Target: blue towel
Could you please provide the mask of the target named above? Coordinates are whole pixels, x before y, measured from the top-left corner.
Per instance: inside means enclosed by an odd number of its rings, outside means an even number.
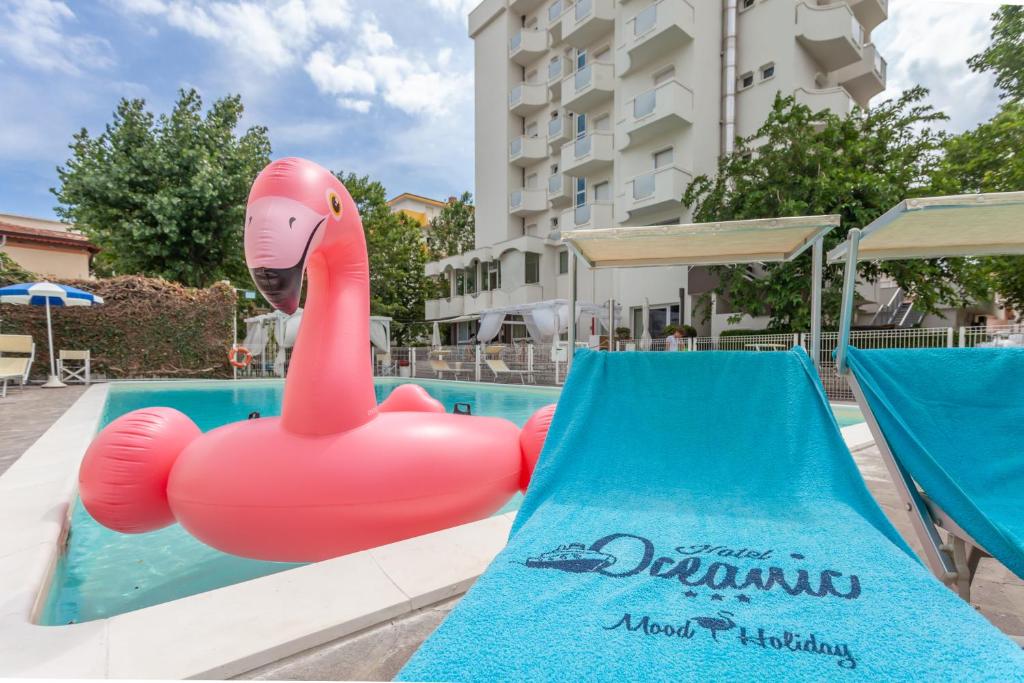
[[[399,674],[404,680],[817,680],[1024,680],[1024,654],[1015,644],[924,570],[872,499],[848,452],[809,359],[802,351],[782,353],[580,353],[564,388],[544,450],[505,549]]]
[[[1020,431],[1024,425],[1024,349],[1006,348],[870,350],[850,349],[849,363],[897,460],[923,488],[924,492],[983,547],[1018,576],[1024,579],[1024,440]]]

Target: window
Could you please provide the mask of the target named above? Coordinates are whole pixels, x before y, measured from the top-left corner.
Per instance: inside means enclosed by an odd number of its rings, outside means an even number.
[[[455,271],[456,283],[456,296],[464,296],[466,292],[466,272],[462,269],[458,269]]]
[[[575,120],[576,138],[579,139],[586,136],[586,114],[578,114],[575,116]]]
[[[475,262],[465,270],[465,289],[467,294],[475,294],[479,292],[477,284],[477,263]]]
[[[653,156],[654,164],[654,168],[657,169],[671,165],[673,161],[673,148],[669,148],[655,153]]]
[[[500,261],[494,260],[489,262],[483,262],[480,264],[481,270],[481,283],[483,291],[496,290],[500,288]]]
[[[664,329],[668,324],[676,325],[680,325],[680,308],[679,304],[662,305],[652,306],[649,308],[648,331],[652,338],[658,338],[664,336]],[[634,309],[634,327],[637,323],[642,321],[642,309]],[[643,330],[640,327],[633,332],[637,335],[642,335]]]
[[[741,10],[742,9],[748,9],[754,6],[756,0],[742,0]]]
[[[540,255],[536,253],[525,252],[525,284],[537,284],[540,280]]]
[[[577,50],[576,57],[575,61],[577,70],[581,69],[585,67],[587,63],[587,55],[586,50]]]
[[[559,219],[556,217],[552,217],[550,220],[550,227],[552,231],[554,231],[558,229],[559,225]]]
[[[586,204],[586,178],[580,177],[576,179],[576,183],[574,201],[576,207],[582,206]]]
[[[568,274],[569,270],[569,254],[568,250],[563,250],[559,252],[559,266],[558,271],[560,275]]]
[[[754,74],[749,72],[740,76],[740,89],[745,89],[751,87],[754,83]]]
[[[594,185],[593,189],[594,201],[611,201],[611,196],[610,183],[606,181]]]
[[[767,80],[773,77],[775,72],[775,64],[771,63],[766,65],[761,68],[761,80]]]

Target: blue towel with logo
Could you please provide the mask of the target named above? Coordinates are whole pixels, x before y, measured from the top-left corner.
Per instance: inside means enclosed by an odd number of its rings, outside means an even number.
[[[924,569],[871,498],[843,441],[809,357],[799,350],[785,353],[580,353],[564,388],[539,463],[505,549],[400,673],[400,679],[461,681],[698,680],[876,681],[881,680],[1024,680],[1024,652]]]
[[[849,349],[849,363],[896,459],[934,501],[984,548],[1019,577],[1024,578],[1024,416],[1024,349],[1008,348],[866,350]]]

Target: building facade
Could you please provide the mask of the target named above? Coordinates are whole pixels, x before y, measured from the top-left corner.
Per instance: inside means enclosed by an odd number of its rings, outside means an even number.
[[[446,280],[450,297],[427,302],[428,320],[463,320],[486,308],[568,297],[568,252],[560,243],[560,230],[686,222],[690,217],[679,200],[694,175],[712,173],[736,136],[751,136],[767,117],[777,92],[791,96],[817,110],[849,111],[885,89],[885,62],[871,43],[871,33],[887,16],[887,0],[574,0],[484,0],[469,16],[469,33],[475,48],[475,119],[476,249],[428,265],[427,274]],[[715,284],[706,272],[679,267],[594,272],[581,267],[578,282],[580,299],[601,303],[613,298],[623,306],[623,325],[638,337],[642,329],[641,306],[649,300],[651,334],[670,322],[693,324],[701,334],[717,335],[732,314],[726,302],[707,295]],[[746,319],[737,326],[757,328],[766,321]],[[468,320],[460,338],[472,332]]]
[[[387,203],[393,213],[403,213],[417,222],[425,231],[433,219],[440,215],[447,202],[409,193],[402,193],[391,199]]]
[[[23,268],[39,275],[56,279],[89,279],[92,257],[100,250],[86,236],[75,230],[74,226],[56,221],[9,214],[0,214],[0,249]]]

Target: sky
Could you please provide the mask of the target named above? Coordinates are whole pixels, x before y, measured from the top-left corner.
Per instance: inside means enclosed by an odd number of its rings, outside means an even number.
[[[241,93],[246,110],[242,126],[267,125],[275,157],[304,155],[334,170],[354,171],[383,181],[391,196],[406,191],[443,199],[473,187],[473,49],[466,32],[466,15],[478,0],[0,0],[0,212],[52,218],[57,166],[67,161],[72,134],[83,127],[95,134],[103,130],[120,98],[144,98],[152,112],[167,112],[181,88],[195,87],[208,103],[229,93]],[[964,61],[987,45],[994,2],[983,0],[890,0],[890,19],[875,31],[874,40],[888,63],[888,97],[919,82],[932,90],[931,103],[950,115],[949,130],[965,131],[992,116],[998,104],[991,77],[970,72]]]

